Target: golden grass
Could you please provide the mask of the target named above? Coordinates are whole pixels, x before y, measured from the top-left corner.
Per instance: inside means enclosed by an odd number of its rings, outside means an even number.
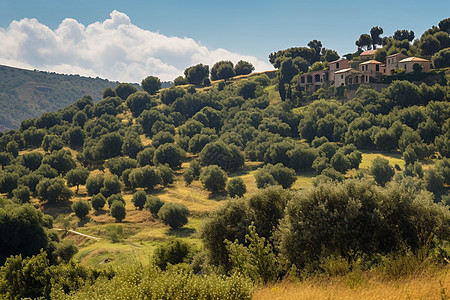
[[[283,282],[260,287],[256,289],[253,299],[258,300],[270,299],[271,300],[310,299],[368,299],[450,299],[450,280],[449,267],[437,275],[424,275],[419,277],[388,281],[378,278],[368,279],[356,288],[352,288],[348,281],[348,277],[319,279],[310,279],[300,282]]]
[[[362,159],[361,163],[359,167],[361,169],[369,169],[373,160],[377,157],[380,157],[388,160],[390,165],[394,168],[395,164],[399,165],[403,171],[405,166],[405,162],[402,158],[402,157],[401,153],[395,152],[382,152],[366,151],[362,150]]]

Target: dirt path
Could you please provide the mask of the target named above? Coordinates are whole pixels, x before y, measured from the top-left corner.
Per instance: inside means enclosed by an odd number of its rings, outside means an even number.
[[[56,230],[61,231],[65,231],[79,235],[89,238],[96,240],[100,240],[101,238],[88,235],[84,234],[83,233],[72,230],[67,230],[59,228],[53,228]]]

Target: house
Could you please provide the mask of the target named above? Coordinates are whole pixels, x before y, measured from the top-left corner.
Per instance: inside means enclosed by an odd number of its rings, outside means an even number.
[[[380,62],[375,60],[370,60],[359,64],[359,66],[360,78],[359,83],[370,83],[369,78],[371,77],[376,78],[380,78],[381,76],[386,74],[386,66]]]
[[[386,57],[386,74],[388,75],[392,75],[394,70],[400,67],[398,66],[399,61],[408,57],[408,56],[405,55],[401,53],[395,53],[397,54],[390,55]]]
[[[372,60],[374,57],[376,50],[367,50],[363,52],[360,55],[361,60]]]
[[[329,78],[331,82],[336,82],[335,77],[335,73],[340,70],[351,68],[350,62],[346,59],[340,59],[329,63]]]
[[[298,78],[298,85],[302,88],[303,88],[305,92],[310,93],[314,92],[318,89],[319,89],[321,85],[329,83],[329,74],[328,70],[320,70],[318,71],[311,72],[304,74],[300,75]]]
[[[405,69],[407,74],[414,71],[414,65],[417,64],[421,66],[422,68],[422,72],[430,72],[431,66],[431,61],[429,60],[416,57],[408,57],[403,59],[398,62],[398,68],[401,69]]]
[[[360,72],[358,70],[351,68],[347,68],[335,72],[334,75],[335,76],[334,85],[336,88],[341,86],[345,86],[349,84],[352,84],[359,83],[359,76]]]

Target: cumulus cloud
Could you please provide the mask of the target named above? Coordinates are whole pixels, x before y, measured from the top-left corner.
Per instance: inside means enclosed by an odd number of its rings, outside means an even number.
[[[139,82],[148,75],[158,76],[162,80],[172,80],[176,77],[183,74],[185,68],[200,63],[211,65],[220,60],[230,60],[235,63],[241,59],[251,62],[258,71],[273,69],[271,65],[254,57],[231,52],[224,49],[209,49],[190,38],[169,37],[134,26],[126,14],[114,10],[108,19],[102,22],[96,22],[86,26],[71,18],[64,19],[55,31],[36,20],[26,18],[19,21],[13,21],[7,29],[0,28],[0,39],[2,43],[0,50],[0,64],[71,74],[78,74],[86,76],[97,76],[114,80],[129,82]]]

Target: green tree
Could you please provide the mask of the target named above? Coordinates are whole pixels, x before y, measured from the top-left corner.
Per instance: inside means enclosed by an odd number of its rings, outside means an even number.
[[[61,150],[55,151],[51,154],[44,157],[42,161],[42,164],[47,164],[51,166],[53,168],[58,171],[59,174],[65,174],[76,167],[76,164],[72,157],[70,152],[66,150],[62,149]]]
[[[27,186],[18,186],[17,188],[12,191],[12,193],[14,197],[14,199],[16,199],[22,203],[26,203],[29,202],[31,194],[31,191],[29,187]]]
[[[33,171],[37,170],[40,166],[43,158],[43,156],[41,153],[37,152],[32,152],[28,153],[24,153],[21,157],[21,163],[26,167]]]
[[[78,252],[78,248],[75,243],[74,241],[69,239],[70,240],[63,240],[62,242],[58,243],[57,247],[53,254],[59,257],[63,262],[68,263],[74,255]]]
[[[166,187],[174,182],[174,173],[172,169],[167,165],[160,165],[157,167],[157,171],[161,179],[163,185]]]
[[[394,33],[393,38],[396,40],[400,41],[407,40],[410,42],[414,40],[415,35],[414,31],[410,30],[411,31],[405,30],[396,30]]]
[[[142,80],[141,85],[142,89],[151,95],[155,95],[157,91],[161,89],[161,82],[159,78],[154,76],[149,76]]]
[[[441,46],[439,41],[435,36],[428,34],[422,36],[418,45],[418,46],[421,50],[423,55],[432,55],[440,50]]]
[[[179,228],[188,223],[188,217],[190,213],[188,208],[182,204],[169,203],[165,203],[159,210],[158,215],[159,219],[165,224],[170,226],[172,230]]]
[[[185,151],[178,146],[179,145],[168,143],[170,144],[164,144],[158,147],[155,152],[153,161],[155,165],[160,164],[168,164],[170,168],[177,168],[181,167],[182,161],[185,159],[186,155]]]
[[[12,155],[13,157],[17,157],[18,156],[19,146],[17,142],[13,140],[8,143],[7,143],[6,147],[6,151]]]
[[[1,172],[0,175],[0,193],[7,193],[11,195],[13,190],[17,188],[18,184],[19,176],[20,175],[14,172],[13,173],[7,172]]]
[[[178,240],[172,240],[156,248],[153,257],[156,265],[162,270],[166,270],[168,263],[173,265],[181,263],[186,261],[190,252],[190,247],[186,242]]]
[[[141,167],[148,165],[153,165],[153,161],[155,149],[154,147],[146,147],[146,148],[139,152],[136,157],[138,162]]]
[[[132,170],[129,176],[129,180],[133,188],[141,187],[142,188],[154,189],[154,187],[161,183],[161,178],[155,167],[149,166],[146,166]]]
[[[194,175],[192,170],[190,169],[188,169],[184,171],[183,176],[184,179],[186,183],[186,185],[190,185],[193,181],[194,179]]]
[[[225,79],[225,80],[234,76],[235,75],[233,63],[230,61],[220,61],[216,63],[215,63],[211,69],[211,80],[214,81],[221,79]]]
[[[147,196],[145,192],[141,190],[134,193],[132,198],[132,202],[137,209],[138,207],[141,211],[144,207],[147,201]]]
[[[66,186],[64,180],[61,178],[55,178],[51,179],[44,179],[36,186],[36,190],[41,200],[46,200],[50,203],[63,202],[67,201],[73,196],[73,192]]]
[[[175,141],[174,135],[173,134],[169,132],[161,131],[154,135],[152,139],[152,146],[156,148],[157,148],[161,145],[169,143],[172,143],[172,145]]]
[[[85,185],[90,173],[87,169],[83,167],[78,167],[80,168],[73,169],[69,171],[66,175],[67,184],[69,187],[73,186],[77,186],[76,193],[78,194],[79,189],[79,185]]]
[[[371,28],[370,33],[371,38],[372,42],[372,48],[375,49],[377,45],[381,45],[382,44],[382,40],[380,36],[382,33],[383,35],[383,29],[380,27],[376,26]]]
[[[189,83],[186,78],[182,76],[179,76],[174,79],[173,84],[175,86],[181,85],[185,85],[189,84]]]
[[[359,38],[355,43],[358,48],[359,49],[366,50],[370,50],[372,45],[372,39],[370,35],[366,34],[361,34]]]
[[[91,196],[99,194],[102,187],[103,187],[104,177],[102,174],[97,174],[97,175],[89,177],[86,182],[86,187],[88,195]]]
[[[116,132],[113,132],[103,135],[98,144],[98,149],[101,154],[102,158],[106,159],[115,157],[120,155],[122,150],[123,141],[123,137],[118,133]]]
[[[199,65],[192,66],[186,69],[185,69],[184,73],[187,80],[190,84],[196,85],[200,85],[208,78],[209,74],[209,66],[201,64],[197,64]]]
[[[117,96],[115,90],[109,87],[108,87],[103,91],[102,98],[104,99],[110,97],[115,97]]]
[[[246,186],[244,182],[241,177],[236,177],[231,179],[227,182],[226,189],[226,190],[230,197],[234,198],[235,197],[242,197],[246,192]]]
[[[178,87],[171,87],[171,88],[164,90],[161,93],[161,100],[164,104],[169,105],[179,98],[183,97],[186,93],[185,89]],[[187,80],[186,83],[187,85]]]
[[[144,149],[144,147],[138,133],[133,131],[129,131],[125,136],[123,140],[122,149],[122,151],[123,155],[127,155],[131,158],[136,159],[138,153]]]
[[[111,216],[115,218],[117,222],[121,222],[126,216],[126,212],[124,204],[119,201],[114,201],[111,206],[110,211],[111,212]]]
[[[132,84],[126,83],[120,83],[120,84],[116,86],[114,92],[115,90],[116,95],[124,101],[128,98],[128,96],[138,91],[137,90]]]
[[[99,193],[95,195],[94,195],[91,200],[92,208],[93,206],[94,210],[99,211],[105,206],[106,202],[106,198],[100,193]]]
[[[205,188],[210,191],[214,193],[224,192],[225,188],[228,177],[226,173],[223,169],[216,165],[210,165],[204,170],[200,176],[200,180]]]
[[[109,169],[111,173],[118,176],[122,176],[123,171],[127,169],[132,169],[136,168],[138,164],[136,160],[131,158],[123,157],[116,157],[108,160],[104,165],[105,167]]]
[[[74,126],[79,126],[83,128],[88,119],[87,114],[82,111],[78,111],[73,117],[72,122]]]
[[[145,209],[149,210],[153,217],[156,218],[158,217],[158,213],[160,209],[165,203],[165,202],[160,200],[160,198],[156,196],[149,196],[148,198],[147,196],[147,201],[145,205]]]
[[[444,189],[444,184],[445,180],[443,176],[441,171],[440,171],[435,168],[431,168],[425,172],[425,186],[427,190],[433,193],[438,196],[439,196],[443,193]]]
[[[254,67],[250,62],[241,60],[237,62],[234,69],[236,75],[247,75],[251,73],[256,69]]]
[[[389,165],[389,161],[386,159],[380,157],[376,157],[372,162],[370,169],[371,174],[373,175],[376,182],[382,186],[383,186],[388,182],[389,182],[394,175],[395,171],[393,167]]]
[[[151,97],[148,92],[144,91],[142,92],[137,92],[130,95],[128,97],[126,100],[126,104],[132,113],[133,117],[137,118],[143,111],[143,110],[148,108],[151,106],[156,106],[156,103],[152,103]]]
[[[91,208],[89,202],[82,200],[77,200],[79,201],[75,201],[71,206],[72,211],[74,212],[77,217],[81,220],[85,218],[88,215]]]
[[[120,193],[122,188],[122,184],[119,180],[118,176],[116,175],[112,175],[104,178],[103,182],[103,186],[100,190],[101,193],[107,198],[112,195]]]
[[[441,50],[432,56],[432,60],[434,68],[445,68],[450,66],[450,48],[446,48]]]

